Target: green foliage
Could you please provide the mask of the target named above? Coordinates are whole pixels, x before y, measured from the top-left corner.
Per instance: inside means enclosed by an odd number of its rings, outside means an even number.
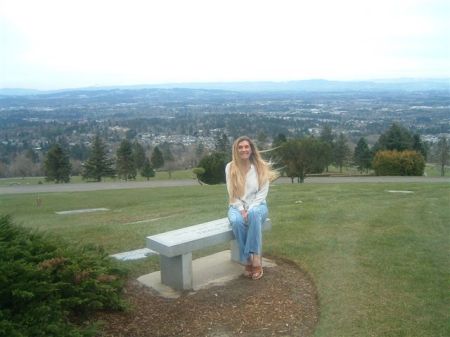
[[[402,126],[394,122],[387,131],[380,135],[379,139],[375,145],[375,150],[394,150],[401,151],[408,150],[412,149],[413,139],[412,135],[409,130]]]
[[[341,174],[343,165],[347,164],[349,158],[351,153],[351,151],[347,143],[347,139],[343,133],[340,133],[333,147],[333,160],[335,164],[339,167]]]
[[[133,158],[135,165],[138,170],[142,170],[143,167],[145,163],[146,158],[145,153],[145,151],[143,147],[139,142],[135,141],[133,144],[132,148]]]
[[[101,181],[103,177],[115,177],[115,172],[113,168],[113,160],[109,159],[107,155],[107,151],[106,146],[101,139],[99,135],[96,135],[93,142],[90,154],[88,160],[84,163],[83,168],[82,179],[92,179],[96,181]]]
[[[82,328],[72,323],[75,318],[82,321],[89,314],[101,309],[123,309],[123,304],[120,298],[120,291],[123,285],[123,273],[113,265],[108,256],[98,248],[92,247],[73,248],[44,236],[14,225],[9,217],[3,215],[0,219],[0,286],[0,336],[16,336],[69,337],[87,336],[92,334],[91,328]]]
[[[334,143],[335,135],[333,134],[331,126],[329,124],[325,124],[322,129],[320,135],[320,140],[331,145]]]
[[[174,161],[175,159],[172,152],[171,148],[171,144],[169,142],[165,142],[161,144],[160,145],[159,147],[162,153],[163,157],[165,163]]]
[[[332,163],[333,159],[333,150],[335,139],[335,135],[333,134],[331,126],[329,124],[325,124],[322,129],[319,138],[321,141],[328,145],[328,149],[326,153],[325,152],[326,170],[328,173],[328,168],[331,163]]]
[[[57,183],[68,183],[70,180],[71,166],[68,155],[59,144],[56,144],[51,147],[47,153],[44,163],[45,175],[47,181],[53,181]]]
[[[320,320],[313,336],[319,337],[342,336],[348,337],[383,336],[433,337],[449,335],[448,312],[449,303],[448,286],[450,263],[448,256],[450,212],[448,205],[448,183],[446,179],[429,183],[421,179],[417,182],[335,183],[284,184],[284,179],[278,179],[271,187],[268,197],[273,228],[264,234],[264,254],[291,260],[300,265],[314,279],[320,302]],[[227,202],[225,185],[198,186],[164,188],[111,190],[103,191],[51,193],[42,194],[43,207],[30,207],[32,194],[0,195],[0,213],[8,210],[21,223],[67,237],[75,237],[84,242],[101,242],[109,254],[141,246],[143,237],[211,220],[225,216]],[[136,277],[148,272],[159,271],[158,257],[154,256],[144,260],[121,262]],[[105,207],[121,211],[121,216],[116,212],[87,213],[74,216],[56,216],[54,210],[79,209],[87,207]],[[125,224],[145,219],[156,219],[150,223]],[[408,190],[414,193],[390,193],[389,190]],[[189,169],[182,178],[188,179],[193,173]],[[207,255],[203,250],[197,256]]]
[[[154,177],[155,176],[155,172],[153,168],[151,167],[150,162],[148,158],[145,158],[145,160],[143,166],[141,170],[141,175],[149,180],[150,177]]]
[[[425,161],[422,155],[414,151],[402,151],[400,152],[395,150],[393,151],[378,151],[375,155],[372,165],[376,175],[385,176],[422,176],[425,168]]]
[[[151,161],[151,166],[156,170],[164,166],[164,160],[163,155],[161,151],[157,145],[153,150],[150,161]]]
[[[266,253],[288,258],[296,262],[309,272],[317,287],[320,301],[320,318],[314,337],[364,337],[368,336],[387,337],[438,337],[449,336],[448,311],[449,304],[448,281],[450,277],[450,260],[447,253],[450,242],[450,209],[448,205],[448,182],[440,183],[416,183],[306,184],[300,187],[293,185],[278,185],[269,192],[270,217],[273,223],[273,229],[265,234],[264,249]],[[410,190],[409,194],[391,193],[387,190]]]
[[[205,175],[205,169],[202,167],[197,167],[192,169],[193,174],[196,176],[197,180],[201,185],[202,183],[200,178],[204,173]]]
[[[369,148],[368,144],[365,138],[361,137],[358,142],[356,146],[354,151],[353,160],[357,167],[360,172],[366,171],[366,172],[370,169],[371,165],[372,158],[370,149]]]
[[[415,151],[419,153],[426,159],[427,155],[427,151],[425,146],[418,134],[412,134],[408,129],[397,123],[393,123],[389,129],[382,134],[380,136],[377,142],[374,147],[374,152],[381,150],[396,150],[398,151],[411,150]]]
[[[208,184],[217,184],[224,183],[226,179],[225,176],[225,168],[227,160],[226,154],[222,152],[215,152],[202,158],[198,166],[204,169],[204,173],[198,175],[201,181]]]
[[[192,172],[197,176],[201,175],[205,173],[205,169],[202,167],[197,167],[193,169],[192,168]]]
[[[281,133],[279,133],[274,137],[272,145],[274,148],[280,146],[284,143],[287,142],[287,139],[285,135]]]
[[[283,164],[283,169],[287,176],[291,178],[292,182],[297,177],[299,182],[303,183],[307,173],[321,173],[325,169],[327,161],[327,157],[329,146],[325,143],[312,137],[301,139],[293,139],[283,143],[278,153],[280,159]]]
[[[436,147],[436,155],[440,169],[441,176],[445,176],[445,166],[448,165],[450,157],[450,144],[445,137],[441,137]]]
[[[137,174],[136,166],[134,161],[132,145],[130,141],[124,138],[120,144],[119,148],[117,150],[117,160],[116,165],[117,175],[121,178],[126,180],[131,179],[135,179]]]

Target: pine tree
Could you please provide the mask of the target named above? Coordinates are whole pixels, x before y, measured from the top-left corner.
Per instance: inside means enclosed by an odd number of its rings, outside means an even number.
[[[136,179],[137,172],[134,160],[133,155],[132,145],[130,141],[125,138],[121,143],[117,151],[117,158],[116,165],[117,175],[121,178],[126,180],[131,179]]]
[[[145,160],[143,166],[141,170],[141,176],[146,177],[148,181],[150,177],[154,177],[155,176],[155,172],[152,167],[151,168],[150,162],[148,158],[145,158]]]
[[[137,170],[141,170],[143,167],[146,159],[145,152],[145,151],[142,145],[136,141],[133,144],[133,158]]]
[[[358,142],[356,147],[355,147],[353,159],[354,159],[354,162],[357,166],[360,172],[366,171],[367,172],[371,165],[371,153],[369,147],[365,138],[361,137]]]
[[[100,182],[103,177],[114,177],[115,173],[113,166],[114,164],[113,160],[107,157],[107,152],[105,144],[102,141],[99,135],[96,135],[93,142],[89,158],[83,165],[83,170],[82,175],[83,179],[93,179],[96,181]]]
[[[334,146],[333,152],[334,156],[334,163],[338,166],[341,173],[342,173],[342,168],[347,162],[351,153],[349,148],[347,144],[347,140],[344,134],[342,132],[338,137]]]
[[[333,154],[334,140],[335,136],[333,133],[331,126],[327,124],[326,123],[321,131],[319,138],[322,142],[326,144],[324,158],[324,159],[326,163],[326,170],[328,173],[329,165],[332,163],[333,159]]]
[[[204,173],[198,175],[198,179],[205,183],[210,184],[219,184],[225,182],[225,167],[227,162],[225,153],[221,152],[214,152],[213,154],[207,155],[200,160],[199,167],[204,168]]]
[[[437,156],[441,171],[441,176],[445,176],[445,166],[449,163],[450,155],[450,144],[445,137],[441,137],[443,138],[440,138],[438,143],[437,146]]]
[[[59,144],[54,144],[49,150],[44,161],[45,176],[47,181],[55,181],[57,184],[62,182],[67,183],[70,181],[71,165],[67,154]]]
[[[154,169],[158,169],[164,166],[164,160],[163,155],[158,146],[156,146],[153,151],[151,157],[150,162],[151,160],[151,165]]]
[[[413,149],[413,137],[409,130],[402,126],[394,122],[389,129],[385,133],[381,134],[375,146],[375,152],[379,150],[394,150],[401,151]]]

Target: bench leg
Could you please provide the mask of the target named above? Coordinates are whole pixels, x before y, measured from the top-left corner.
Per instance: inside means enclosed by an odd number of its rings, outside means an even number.
[[[177,290],[191,290],[193,287],[192,260],[192,252],[187,254],[181,255],[173,257],[167,257],[163,255],[160,255],[161,278],[161,282],[166,285],[171,287]]]
[[[230,243],[231,256],[231,260],[235,262],[240,263],[240,259],[239,248],[237,241],[238,240],[231,240]]]

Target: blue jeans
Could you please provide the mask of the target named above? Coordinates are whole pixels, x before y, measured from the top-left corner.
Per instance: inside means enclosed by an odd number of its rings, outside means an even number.
[[[261,255],[262,251],[262,231],[261,227],[268,215],[268,209],[266,203],[261,204],[248,210],[248,221],[245,222],[239,210],[231,206],[229,207],[228,214],[228,218],[232,227],[233,232],[239,248],[239,253],[240,263],[247,264],[251,255]]]

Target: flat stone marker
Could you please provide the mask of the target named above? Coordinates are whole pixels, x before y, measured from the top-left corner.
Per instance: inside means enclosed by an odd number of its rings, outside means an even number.
[[[109,211],[109,209],[107,208],[92,208],[88,209],[83,209],[73,210],[54,212],[59,215],[73,214],[86,213],[102,211]]]
[[[158,253],[148,248],[140,248],[142,249],[138,249],[130,251],[114,254],[110,256],[116,259],[124,261],[142,259],[153,255],[157,255]]]
[[[386,192],[393,193],[402,193],[407,194],[414,193],[413,191],[405,190],[389,190]]]

